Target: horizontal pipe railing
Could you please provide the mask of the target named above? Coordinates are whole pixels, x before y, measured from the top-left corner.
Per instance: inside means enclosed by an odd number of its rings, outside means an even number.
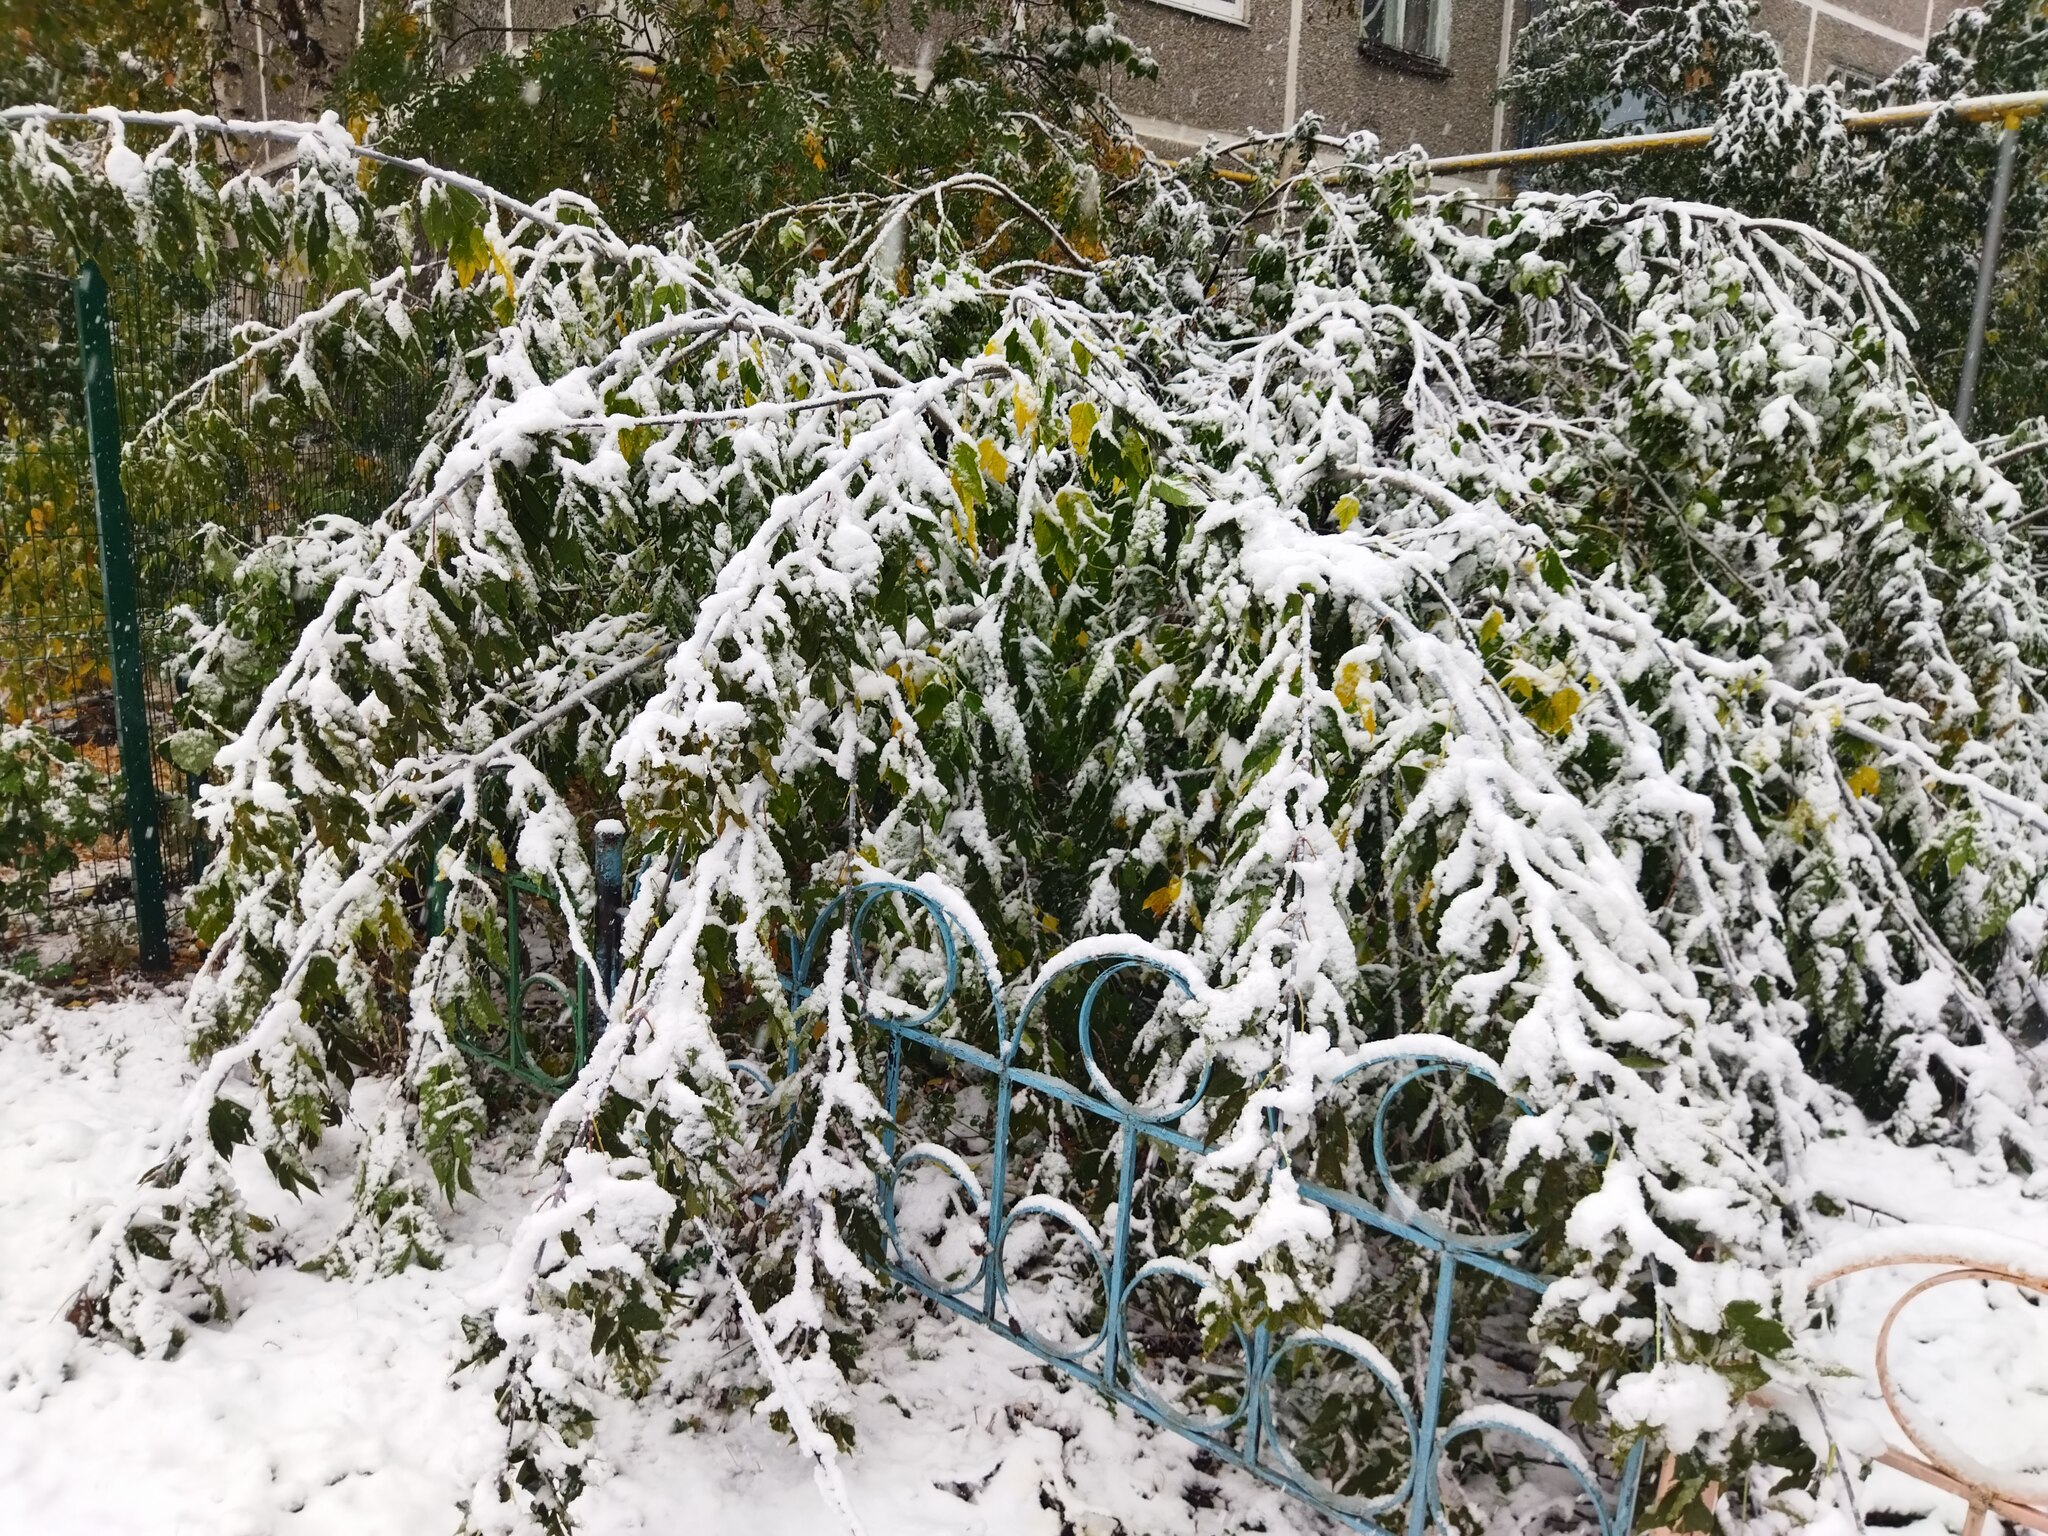
[[[1721,125],[1717,122],[1694,128],[1474,153],[1431,157],[1423,165],[1432,174],[1447,175],[1542,165],[1576,159],[1605,158],[1707,147]],[[2048,111],[2048,91],[2032,91],[1947,100],[1917,102],[1846,114],[1842,124],[1848,132],[1874,132],[1921,124],[1947,109],[1960,120],[1973,123],[2010,123]]]

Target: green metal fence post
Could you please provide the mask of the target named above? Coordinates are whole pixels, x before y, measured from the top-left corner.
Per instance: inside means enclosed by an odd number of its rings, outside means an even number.
[[[96,264],[87,260],[75,275],[74,294],[117,732],[130,835],[130,857],[141,964],[146,971],[168,971],[170,958],[165,886],[148,720],[145,706],[140,626],[137,608],[131,524],[120,477],[121,435],[106,284]]]
[[[622,821],[608,818],[597,823],[594,833],[594,864],[596,883],[595,942],[594,954],[608,1000],[616,989],[621,971],[624,853],[626,829]],[[597,1031],[601,1033],[608,1019],[600,1015]]]

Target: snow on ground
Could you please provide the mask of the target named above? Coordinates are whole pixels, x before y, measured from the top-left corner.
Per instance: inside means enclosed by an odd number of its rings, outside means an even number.
[[[240,1277],[233,1325],[200,1329],[174,1362],[138,1360],[107,1346],[79,1344],[62,1318],[100,1211],[141,1172],[141,1145],[190,1077],[175,997],[158,994],[51,1015],[46,1026],[0,1024],[0,1532],[44,1536],[363,1536],[452,1536],[459,1501],[490,1465],[501,1438],[488,1393],[451,1381],[466,1300],[496,1277],[519,1216],[553,1181],[510,1154],[505,1168],[478,1168],[479,1200],[465,1200],[449,1218],[445,1267],[361,1283],[331,1281],[282,1264]],[[1334,1528],[1247,1477],[1204,1474],[1185,1442],[1150,1430],[1037,1368],[1020,1350],[967,1324],[925,1321],[911,1343],[879,1342],[856,1419],[859,1450],[842,1462],[855,1507],[870,1533],[937,1536],[1211,1536],[1262,1529],[1278,1536],[1317,1536]],[[599,1438],[612,1475],[578,1502],[584,1536],[687,1530],[711,1536],[838,1536],[805,1457],[766,1423],[741,1423],[716,1434],[683,1433],[666,1414],[618,1412]],[[253,1210],[275,1219],[297,1253],[314,1252],[346,1207],[347,1125],[330,1136],[323,1192],[300,1203],[277,1194],[258,1162],[242,1170]]]
[[[458,1521],[457,1502],[493,1459],[499,1436],[488,1394],[451,1378],[466,1300],[495,1276],[519,1216],[550,1182],[510,1150],[451,1217],[446,1267],[361,1283],[327,1281],[282,1263],[239,1278],[233,1326],[200,1330],[175,1362],[152,1362],[77,1341],[61,1318],[98,1214],[140,1171],[141,1145],[190,1077],[174,995],[147,993],[0,1027],[0,1531],[50,1536],[449,1535]],[[1215,1536],[1243,1531],[1319,1536],[1333,1526],[1237,1472],[1199,1466],[1194,1449],[1046,1373],[1011,1345],[968,1324],[929,1320],[882,1331],[859,1399],[857,1452],[842,1462],[854,1504],[870,1532],[907,1536]],[[613,1413],[599,1431],[609,1475],[578,1505],[586,1536],[687,1530],[753,1536],[835,1536],[805,1457],[764,1423],[740,1423],[707,1435],[648,1410]],[[1902,1386],[1984,1459],[2005,1467],[2048,1461],[2048,1309],[1976,1286],[1951,1286],[1922,1298],[1902,1320],[1893,1353]],[[1938,1151],[1906,1150],[1854,1133],[1818,1145],[1806,1174],[1847,1206],[1826,1239],[1899,1218],[2048,1238],[2043,1208]],[[1867,1455],[1881,1447],[1876,1391],[1864,1379],[1881,1314],[1911,1277],[1860,1276],[1840,1287],[1841,1328],[1830,1349],[1855,1372],[1827,1392],[1836,1434]],[[326,1190],[301,1204],[276,1194],[257,1167],[244,1186],[302,1254],[341,1219],[350,1126],[329,1138]],[[1925,1536],[1960,1527],[1961,1503],[1882,1468],[1858,1492],[1864,1514],[1888,1509]]]
[[[1925,1293],[1901,1310],[1891,1341],[1894,1386],[1903,1400],[1983,1465],[2048,1480],[2048,1302],[2010,1286],[1956,1282]],[[2014,1177],[1986,1173],[1977,1162],[1944,1148],[1903,1148],[1867,1135],[1846,1134],[1818,1141],[1806,1155],[1806,1178],[1845,1208],[1816,1235],[1822,1244],[1906,1223],[1979,1229],[2048,1246],[2048,1204],[2022,1196]],[[1837,1438],[1861,1457],[1874,1457],[1888,1443],[1911,1452],[1882,1404],[1873,1374],[1878,1333],[1885,1315],[1914,1283],[1939,1272],[1925,1266],[1853,1275],[1828,1288],[1838,1307],[1838,1326],[1824,1353],[1849,1375],[1831,1380],[1826,1393]],[[1928,1518],[1891,1524],[1920,1536],[1961,1528],[1964,1502],[1892,1469],[1875,1466],[1858,1494],[1861,1511]]]

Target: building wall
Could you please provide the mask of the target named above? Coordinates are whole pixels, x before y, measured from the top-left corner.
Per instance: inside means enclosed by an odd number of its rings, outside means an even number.
[[[1338,0],[1247,0],[1245,24],[1194,14],[1151,0],[1135,0],[1119,15],[1125,30],[1152,50],[1161,67],[1157,82],[1119,87],[1117,101],[1151,137],[1197,144],[1211,132],[1227,137],[1252,129],[1269,132],[1284,128],[1300,111],[1318,111],[1332,135],[1370,129],[1391,150],[1419,142],[1438,154],[1491,148],[1495,129],[1492,94],[1498,75],[1504,2],[1518,26],[1524,0],[1452,0],[1449,60],[1442,68],[1388,61],[1361,48],[1358,6]]]
[[[1161,65],[1157,82],[1120,87],[1115,95],[1144,136],[1162,146],[1191,147],[1213,134],[1226,139],[1249,130],[1278,132],[1301,111],[1316,110],[1335,134],[1370,128],[1390,150],[1421,143],[1433,154],[1469,153],[1512,144],[1513,127],[1491,100],[1503,60],[1502,24],[1518,30],[1530,13],[1530,0],[1452,0],[1449,59],[1442,70],[1419,70],[1374,57],[1359,46],[1358,0],[1246,0],[1242,23],[1186,10],[1159,0],[1130,0],[1120,19],[1128,32],[1151,48]],[[1923,48],[1926,37],[1969,0],[1760,0],[1759,23],[1778,40],[1785,67],[1795,81],[1818,84],[1843,73],[1879,79]]]
[[[1846,70],[1862,78],[1883,78],[1909,57],[1922,51],[1930,22],[1937,31],[1957,5],[1949,2],[1932,13],[1924,0],[1855,0],[1854,5],[1832,4],[1824,10],[1797,0],[1762,0],[1762,24],[1779,40],[1785,68],[1793,80],[1818,85]]]
[[[1434,154],[1470,153],[1513,144],[1514,127],[1492,101],[1504,55],[1503,27],[1520,28],[1536,0],[1452,0],[1446,63],[1394,58],[1361,46],[1359,0],[1120,0],[1120,23],[1151,50],[1161,67],[1156,82],[1117,81],[1114,95],[1143,137],[1167,152],[1185,152],[1212,136],[1227,140],[1251,131],[1277,132],[1313,109],[1335,136],[1370,129],[1390,151],[1420,143]],[[221,79],[222,106],[232,116],[305,116],[316,108],[354,44],[367,0],[223,0],[232,63]],[[1925,36],[1967,0],[1760,0],[1759,22],[1779,41],[1786,69],[1795,80],[1816,84],[1842,73],[1879,78],[1920,49]],[[572,19],[590,0],[463,0],[450,59],[458,65]],[[903,58],[913,63],[919,48],[906,37]]]

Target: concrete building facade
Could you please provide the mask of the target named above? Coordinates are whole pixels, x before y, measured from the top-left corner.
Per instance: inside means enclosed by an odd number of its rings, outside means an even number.
[[[1514,126],[1493,97],[1516,35],[1533,11],[1529,0],[1238,0],[1128,0],[1121,17],[1125,30],[1152,49],[1161,66],[1158,81],[1117,93],[1139,132],[1157,143],[1197,146],[1210,136],[1282,129],[1302,111],[1315,110],[1335,135],[1370,129],[1391,149],[1420,143],[1434,154],[1474,153],[1513,145]],[[1967,0],[1760,0],[1759,23],[1777,39],[1788,75],[1805,85],[1840,77],[1875,81],[1924,49],[1927,37]]]
[[[1151,49],[1161,68],[1156,82],[1120,82],[1116,99],[1144,138],[1168,152],[1196,148],[1208,138],[1283,130],[1305,111],[1319,112],[1334,135],[1370,129],[1391,149],[1419,143],[1436,155],[1478,152],[1514,144],[1515,126],[1493,97],[1517,32],[1541,0],[1117,0],[1122,28]],[[315,103],[354,44],[370,0],[223,0],[231,61],[222,89],[232,115],[301,115]],[[1923,49],[1926,38],[1966,0],[1760,0],[1759,22],[1778,40],[1788,74],[1805,84],[1840,76],[1875,80]],[[450,44],[458,61],[494,48],[519,47],[535,33],[602,6],[602,0],[461,0]]]

